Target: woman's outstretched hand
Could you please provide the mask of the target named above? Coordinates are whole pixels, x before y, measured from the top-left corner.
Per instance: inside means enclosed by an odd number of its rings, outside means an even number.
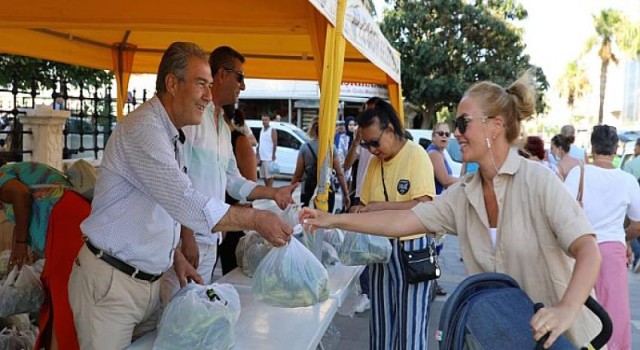
[[[304,207],[300,213],[299,218],[300,222],[303,226],[305,231],[309,231],[314,232],[318,228],[329,228],[331,227],[333,215],[320,210]]]

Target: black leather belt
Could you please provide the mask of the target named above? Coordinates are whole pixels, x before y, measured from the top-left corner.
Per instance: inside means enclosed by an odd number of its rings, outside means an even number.
[[[118,270],[134,278],[146,281],[153,282],[158,280],[163,274],[155,275],[151,274],[141,271],[137,268],[110,255],[98,248],[93,245],[87,240],[85,243],[90,251],[102,260]]]

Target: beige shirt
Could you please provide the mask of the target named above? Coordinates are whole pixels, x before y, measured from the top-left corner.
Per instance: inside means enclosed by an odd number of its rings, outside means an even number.
[[[534,302],[541,302],[548,306],[556,305],[564,293],[572,275],[574,260],[569,255],[568,250],[573,241],[583,235],[592,234],[593,230],[582,210],[557,177],[548,168],[520,157],[512,150],[493,182],[499,209],[497,242],[494,248],[490,239],[488,218],[484,201],[480,173],[469,174],[433,202],[421,203],[412,209],[421,221],[431,232],[447,231],[458,235],[465,265],[468,273],[499,272],[512,276],[521,286]],[[599,322],[584,306],[567,335],[574,344],[583,345],[592,339],[599,332]]]

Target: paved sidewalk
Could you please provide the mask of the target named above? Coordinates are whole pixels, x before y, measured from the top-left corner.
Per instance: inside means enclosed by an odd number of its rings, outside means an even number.
[[[429,333],[429,349],[438,349],[437,342],[434,337],[434,333],[438,326],[441,309],[448,296],[467,275],[463,264],[460,260],[460,252],[457,237],[447,236],[440,262],[443,270],[443,275],[438,281],[449,294],[444,297],[437,297],[432,306]],[[352,318],[336,315],[334,323],[342,335],[336,350],[369,349],[368,332],[369,317],[370,311],[362,314],[357,314]],[[629,283],[632,326],[632,349],[640,349],[640,292],[640,274],[629,272]]]

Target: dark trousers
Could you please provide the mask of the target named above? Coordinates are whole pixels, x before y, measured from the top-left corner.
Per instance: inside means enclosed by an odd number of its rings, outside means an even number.
[[[223,275],[228,273],[237,267],[238,267],[235,252],[237,246],[240,238],[244,236],[244,231],[238,231],[236,232],[232,231],[226,233],[224,240],[218,246],[217,254],[220,260],[222,269]]]

